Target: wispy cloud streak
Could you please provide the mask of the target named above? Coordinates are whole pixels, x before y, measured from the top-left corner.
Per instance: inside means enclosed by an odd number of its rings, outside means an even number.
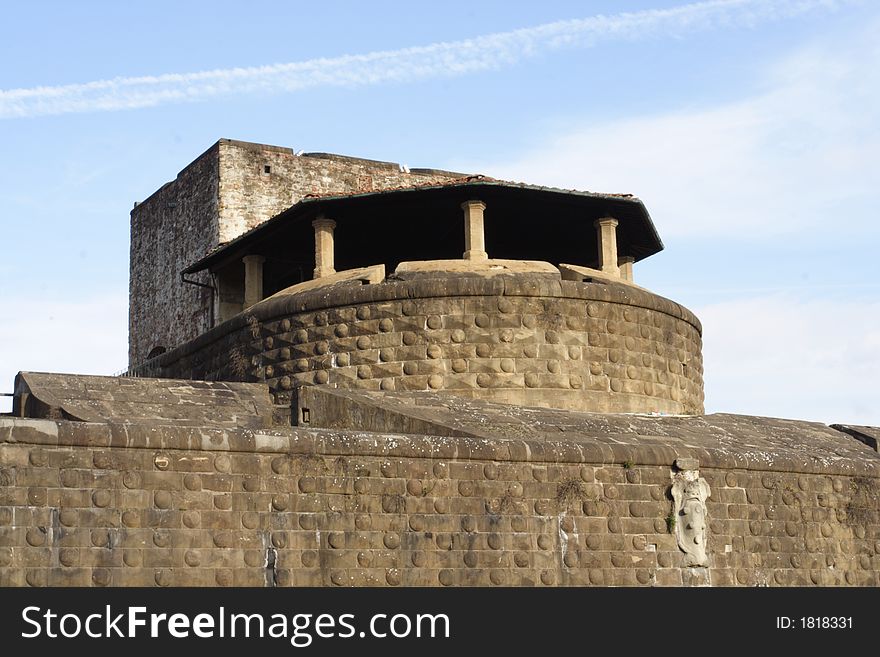
[[[604,42],[642,39],[660,36],[676,36],[700,30],[745,26],[792,17],[820,9],[833,9],[846,2],[842,0],[709,0],[670,8],[554,22],[508,32],[485,35],[469,39],[401,49],[256,67],[222,69],[191,73],[174,73],[155,76],[122,77],[79,84],[0,90],[0,118],[18,118],[81,112],[109,111],[149,107],[237,94],[294,92],[317,87],[351,87],[388,83],[401,83],[440,77],[451,77],[508,66],[541,53],[567,48],[588,47]]]
[[[488,171],[496,177],[578,189],[636,192],[648,205],[665,238],[693,240],[734,240],[740,244],[764,244],[791,239],[810,240],[821,234],[829,216],[846,216],[847,230],[867,240],[879,234],[875,209],[880,187],[880,169],[876,165],[880,148],[880,134],[876,127],[880,109],[880,44],[876,38],[880,25],[880,15],[865,21],[859,29],[824,35],[794,49],[777,61],[766,60],[750,85],[751,94],[716,105],[686,106],[636,114],[572,120],[530,138],[533,146],[521,152],[447,163],[455,171]]]

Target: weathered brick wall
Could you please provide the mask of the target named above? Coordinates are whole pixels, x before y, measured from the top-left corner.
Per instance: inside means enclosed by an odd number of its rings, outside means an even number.
[[[526,405],[608,412],[702,413],[703,393],[700,324],[688,310],[659,296],[631,288],[523,276],[424,280],[341,287],[267,300],[187,346],[158,358],[143,375],[177,378],[267,381],[278,403],[288,403],[291,390],[298,385],[320,384],[371,390],[442,390],[453,394]]]
[[[462,174],[424,169],[401,171],[398,164],[316,153],[298,156],[289,148],[248,143],[222,139],[179,173],[175,180],[166,184],[131,212],[129,364],[134,365],[145,360],[154,346],[172,348],[201,334],[210,327],[210,290],[181,283],[180,272],[219,244],[227,242],[291,206],[306,195],[406,186],[456,177]],[[191,277],[201,282],[210,282],[205,274]]]
[[[682,568],[683,555],[667,527],[672,460],[683,453],[657,442],[642,446],[404,436],[294,429],[253,431],[0,419],[0,585],[164,586],[443,585],[759,585],[880,585],[880,482],[875,461],[799,459],[796,472],[781,472],[793,463],[776,463],[748,450],[697,451],[712,492],[707,504],[709,568]]]

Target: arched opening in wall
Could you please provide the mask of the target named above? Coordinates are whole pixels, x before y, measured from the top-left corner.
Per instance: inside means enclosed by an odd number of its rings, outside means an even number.
[[[152,359],[162,354],[166,353],[167,349],[163,346],[155,346],[149,353],[147,358]]]

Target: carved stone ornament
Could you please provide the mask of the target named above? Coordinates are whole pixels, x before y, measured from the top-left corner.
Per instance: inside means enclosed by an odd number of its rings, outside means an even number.
[[[674,530],[679,547],[685,553],[684,566],[708,566],[708,560],[706,549],[706,500],[711,494],[710,488],[706,480],[701,478],[696,470],[686,470],[673,475],[672,493],[674,504],[675,525]]]

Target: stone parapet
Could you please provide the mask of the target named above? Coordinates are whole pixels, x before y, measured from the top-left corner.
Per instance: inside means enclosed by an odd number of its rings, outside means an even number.
[[[361,285],[359,281],[292,295],[276,295],[188,343],[157,358],[135,373],[150,376],[220,380],[267,381],[278,403],[288,403],[292,389],[304,384],[371,390],[443,390],[454,395],[525,405],[603,412],[701,413],[703,408],[701,325],[692,313],[676,303],[632,286],[560,280],[558,274],[522,274],[484,276],[448,275]]]
[[[846,435],[808,423],[792,423],[786,428],[805,444],[802,457],[773,451],[700,444],[699,438],[646,440],[630,431],[628,416],[604,416],[622,440],[608,445],[595,436],[578,442],[366,433],[362,431],[296,428],[253,430],[0,418],[0,585],[159,586],[486,586],[879,585],[880,581],[877,453]],[[696,568],[677,544],[671,488],[681,473],[675,462],[695,468],[710,494],[705,499],[706,563]],[[730,418],[706,415],[703,425],[731,433]],[[782,430],[769,422],[768,436]]]

